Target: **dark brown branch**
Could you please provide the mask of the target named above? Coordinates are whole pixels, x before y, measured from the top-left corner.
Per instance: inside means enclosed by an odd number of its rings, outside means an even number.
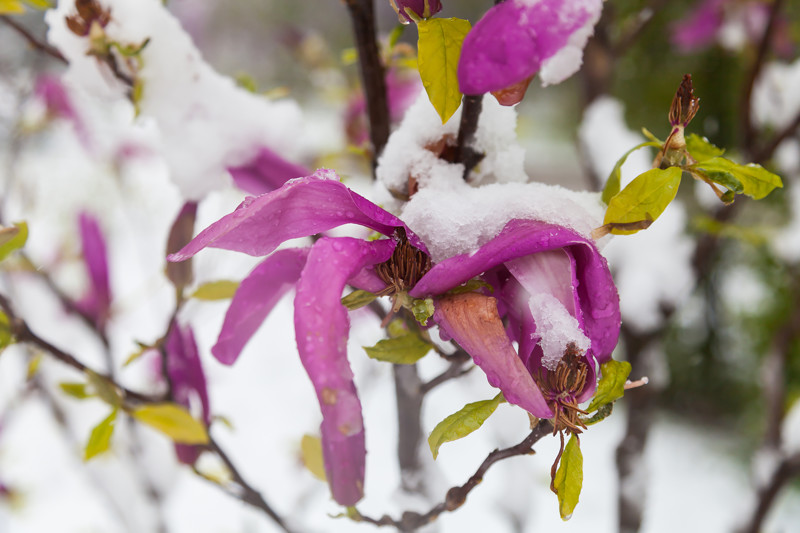
[[[15,314],[8,300],[4,295],[0,295],[0,307],[8,318],[11,334],[18,342],[31,344],[45,351],[63,363],[87,375],[94,374],[114,385],[123,395],[125,400],[140,403],[156,403],[166,401],[166,397],[162,395],[149,395],[136,392],[118,384],[109,377],[93,370],[72,355],[44,340],[31,330],[26,322]]]
[[[455,159],[454,163],[459,163],[464,165],[463,179],[467,181],[470,173],[475,166],[483,159],[484,154],[478,152],[471,147],[474,141],[482,108],[482,95],[465,95],[463,98],[461,119],[458,132]]]
[[[398,421],[398,460],[401,472],[401,485],[405,491],[417,494],[424,492],[424,483],[418,474],[422,466],[419,456],[423,435],[421,420],[421,414],[424,395],[420,378],[415,365],[406,365],[394,364],[393,369],[397,405]]]
[[[374,170],[378,159],[388,139],[390,124],[384,66],[381,61],[377,44],[373,0],[346,0],[346,4],[350,13],[355,37],[360,69],[366,101],[371,143],[373,148],[373,156],[372,165]]]
[[[379,526],[389,526],[394,527],[403,532],[413,531],[433,521],[442,513],[455,511],[464,504],[468,495],[481,481],[492,465],[502,460],[521,455],[529,455],[535,453],[532,446],[546,435],[551,434],[553,428],[549,421],[541,421],[523,441],[514,446],[500,450],[496,449],[487,456],[473,475],[463,485],[450,488],[443,502],[439,503],[424,514],[411,511],[404,512],[399,520],[386,515],[378,519],[368,517],[360,514],[357,519]]]
[[[209,449],[216,453],[224,463],[230,472],[235,483],[241,490],[241,494],[233,491],[228,491],[231,495],[244,502],[266,513],[281,529],[287,533],[292,533],[292,529],[289,528],[284,521],[270,506],[259,492],[246,482],[229,457],[213,438],[209,436]]]
[[[50,56],[63,63],[68,63],[65,57],[55,48],[43,42],[36,37],[26,28],[11,17],[4,15],[0,15],[0,20],[17,32],[21,36],[34,48]]]
[[[770,159],[780,144],[788,138],[797,132],[798,128],[800,128],[800,113],[798,113],[796,117],[782,130],[777,133],[769,142],[753,153],[753,162],[759,163],[763,163]]]
[[[756,506],[750,519],[747,526],[741,529],[739,533],[759,533],[762,529],[762,525],[777,496],[785,485],[794,478],[800,476],[800,453],[795,453],[794,455],[784,458],[777,466],[770,479],[764,486],[759,489]]]
[[[747,75],[742,92],[740,106],[741,114],[742,146],[746,153],[753,156],[757,132],[752,121],[752,94],[755,84],[764,65],[771,43],[771,39],[783,4],[783,0],[773,0],[768,20],[758,46],[756,55]]]

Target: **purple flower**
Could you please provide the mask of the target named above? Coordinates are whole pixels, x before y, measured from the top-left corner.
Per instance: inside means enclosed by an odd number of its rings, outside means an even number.
[[[498,235],[473,253],[446,258],[431,268],[426,246],[399,219],[346,188],[332,171],[320,170],[310,177],[294,180],[272,193],[246,200],[237,210],[212,224],[169,261],[184,260],[208,246],[268,256],[242,283],[227,313],[220,337],[212,352],[222,363],[233,364],[246,343],[283,294],[296,285],[295,328],[299,354],[315,388],[323,415],[322,430],[323,454],[333,497],[342,505],[353,505],[362,497],[365,459],[364,431],[360,404],[345,351],[350,319],[340,300],[345,284],[387,296],[405,293],[412,297],[436,299],[435,322],[476,359],[491,383],[502,390],[507,400],[540,417],[555,418],[562,428],[576,430],[577,403],[591,397],[595,387],[595,362],[608,360],[617,339],[620,321],[617,294],[606,263],[592,242],[567,228],[530,220],[511,220]],[[284,240],[318,233],[349,222],[362,225],[390,237],[374,241],[323,237],[310,248],[274,250]],[[451,296],[447,292],[478,275],[494,287],[496,298],[474,293]],[[519,355],[511,342],[520,344]],[[507,317],[507,328],[500,320]]]
[[[203,421],[206,425],[210,424],[210,411],[206,380],[201,364],[192,329],[188,327],[182,328],[175,320],[168,334],[164,347],[167,359],[167,372],[172,388],[172,394],[175,402],[191,410],[194,404],[199,404]],[[175,444],[175,450],[179,461],[185,464],[193,465],[202,451],[202,447],[191,445]]]
[[[726,0],[706,0],[686,17],[673,25],[671,39],[674,46],[682,53],[687,53],[704,48],[716,40],[717,33],[723,23],[723,8]]]
[[[111,297],[106,245],[97,220],[87,213],[81,213],[78,220],[82,251],[89,279],[89,289],[81,300],[75,304],[80,311],[93,320],[98,327],[104,328],[110,313]]]
[[[539,71],[544,84],[559,83],[577,71],[581,63],[582,51],[602,10],[602,0],[507,0],[491,8],[466,36],[459,61],[458,76],[461,91],[466,94],[500,93],[499,102],[505,105],[511,105],[520,101],[531,78]]]
[[[44,104],[47,118],[51,119],[58,118],[69,121],[73,126],[78,137],[84,146],[88,146],[88,135],[85,124],[77,112],[70,96],[66,88],[58,77],[47,75],[42,75],[36,80],[36,84],[34,90],[34,95]]]
[[[398,14],[400,22],[407,25],[415,19],[428,18],[442,10],[442,5],[440,0],[390,0],[391,5]]]
[[[250,194],[258,195],[270,192],[280,187],[287,181],[291,179],[309,175],[310,171],[306,167],[288,161],[266,147],[261,146],[256,155],[249,163],[234,167],[229,167],[228,169],[236,185],[241,189]]]

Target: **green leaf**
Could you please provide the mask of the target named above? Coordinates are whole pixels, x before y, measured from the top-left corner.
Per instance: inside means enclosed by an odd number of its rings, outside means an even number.
[[[8,256],[8,255],[24,246],[28,237],[28,228],[27,223],[23,222],[13,224],[16,230],[11,230],[11,228],[3,228],[3,231],[7,232],[6,235],[10,235],[10,238],[4,239],[1,241],[0,248],[0,262]]]
[[[108,450],[113,433],[118,410],[114,408],[108,417],[103,420],[96,426],[92,430],[84,451],[84,461],[88,461],[94,457]]]
[[[601,377],[598,383],[597,389],[593,398],[586,410],[591,412],[622,397],[624,393],[624,386],[631,371],[631,366],[629,362],[611,360],[601,365]]]
[[[569,520],[578,502],[582,487],[583,475],[583,460],[578,438],[573,434],[567,444],[562,455],[558,469],[555,476],[553,485],[557,493],[560,515],[563,520]]]
[[[24,5],[18,0],[0,0],[0,15],[9,14],[14,14],[23,13],[25,10]]]
[[[759,246],[766,243],[768,230],[747,226],[741,226],[723,222],[706,216],[695,218],[692,223],[696,230],[727,238],[737,239],[755,246]]]
[[[440,117],[443,124],[447,122],[460,105],[462,97],[457,77],[457,68],[463,40],[471,26],[469,21],[455,18],[431,18],[417,23],[419,33],[418,48],[418,62],[421,79],[430,100]]]
[[[395,364],[413,364],[426,355],[432,346],[426,342],[416,333],[410,332],[411,333],[394,338],[382,340],[372,347],[363,347],[370,358]]]
[[[494,289],[491,285],[482,280],[478,279],[471,279],[465,283],[448,291],[447,290],[447,294],[454,295],[461,294],[478,291],[480,289],[484,288],[488,289],[490,293],[493,293]]]
[[[122,400],[121,391],[108,378],[89,370],[86,372],[89,382],[98,396],[106,403],[116,408],[122,404]]]
[[[585,418],[581,417],[583,423],[587,426],[595,424],[603,420],[609,416],[612,412],[614,403],[608,403],[608,404],[601,406],[594,415],[589,418]]]
[[[438,451],[442,444],[463,438],[478,429],[496,409],[499,404],[506,401],[501,393],[492,399],[467,404],[459,411],[447,417],[438,424],[431,433],[428,439],[428,443],[434,459],[438,457]]]
[[[701,173],[711,181],[722,185],[735,193],[743,193],[743,185],[732,173],[721,171],[705,171]]]
[[[132,410],[131,415],[137,420],[154,428],[163,433],[177,443],[186,444],[207,444],[209,440],[205,425],[197,420],[182,406],[172,403],[146,405]]]
[[[54,4],[48,0],[24,0],[24,3],[36,9],[41,10],[45,10],[50,8],[54,6]]]
[[[301,448],[302,460],[305,466],[313,476],[322,481],[327,481],[324,465],[321,441],[319,437],[308,435],[303,435],[301,442]]]
[[[426,299],[414,299],[412,303],[411,310],[415,318],[422,326],[426,326],[429,318],[433,316],[435,309],[432,298],[428,298]]]
[[[26,380],[32,379],[37,373],[43,358],[41,353],[38,353],[32,357],[29,362],[26,375]]]
[[[191,296],[192,298],[209,301],[229,299],[233,297],[240,284],[239,282],[227,280],[221,280],[219,281],[208,282],[199,286]]]
[[[10,329],[10,325],[8,317],[0,310],[0,352],[6,347],[14,342],[13,336]]]
[[[695,161],[700,162],[723,155],[725,151],[725,149],[717,147],[709,142],[705,137],[701,137],[695,134],[686,135],[686,143],[689,154]]]
[[[756,164],[741,165],[721,157],[715,157],[687,168],[691,169],[699,169],[706,173],[721,172],[732,174],[742,185],[742,193],[747,195],[757,200],[765,197],[776,188],[783,187],[781,178]]]
[[[652,169],[641,174],[610,200],[604,219],[604,224],[636,223],[650,219],[656,220],[671,201],[675,198],[683,171],[675,166],[664,170],[660,169]],[[620,228],[612,228],[611,233],[621,235],[637,233],[638,229],[625,230]]]
[[[656,137],[653,133],[648,130],[647,128],[643,127],[641,130],[642,134],[648,139],[653,142],[657,143],[659,146],[663,146],[664,142]]]
[[[83,383],[67,382],[63,382],[58,385],[64,393],[74,398],[81,400],[95,396],[88,390],[87,384]]]
[[[611,172],[602,193],[602,201],[608,205],[612,197],[619,193],[621,185],[621,169],[630,154],[644,147],[661,147],[661,143],[651,141],[639,144],[628,151],[618,160]]]
[[[350,310],[356,310],[369,304],[377,298],[377,295],[368,291],[362,290],[356,290],[341,299],[341,303]]]

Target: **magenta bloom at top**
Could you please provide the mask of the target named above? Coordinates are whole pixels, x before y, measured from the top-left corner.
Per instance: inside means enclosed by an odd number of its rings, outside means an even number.
[[[266,146],[262,146],[258,150],[254,158],[246,164],[228,168],[235,184],[241,189],[249,194],[258,195],[275,190],[291,179],[309,175],[310,171],[304,166],[288,161]]]
[[[520,100],[529,81],[538,71],[544,85],[559,83],[577,71],[582,61],[582,51],[600,15],[603,0],[508,0],[491,8],[467,35],[463,43],[458,69],[458,78],[461,91],[465,94],[482,94],[488,92],[511,91],[517,96],[516,101],[499,99],[505,105],[510,105]],[[514,87],[522,87],[518,92]]]
[[[390,0],[392,6],[398,14],[400,22],[404,24],[408,24],[412,21],[414,17],[419,18],[428,18],[442,10],[441,0]]]
[[[299,355],[316,391],[322,414],[322,446],[327,475],[334,499],[342,505],[353,505],[362,497],[366,451],[361,407],[346,354],[349,318],[341,299],[345,284],[380,294],[434,299],[436,311],[433,317],[444,333],[457,341],[486,373],[490,383],[501,389],[507,400],[542,418],[553,418],[557,428],[577,431],[576,404],[590,397],[596,388],[595,363],[609,360],[620,326],[618,297],[606,263],[592,242],[568,228],[532,220],[510,220],[499,234],[472,253],[447,258],[432,266],[425,244],[401,220],[346,188],[332,171],[320,170],[311,176],[291,181],[272,193],[246,200],[237,210],[209,226],[181,251],[168,257],[172,262],[187,259],[206,246],[269,256],[253,270],[237,290],[212,353],[222,362],[230,365],[282,295],[295,286],[295,331]],[[360,224],[387,236],[374,241],[343,237],[322,237],[309,248],[274,250],[284,240],[318,233],[348,223]],[[474,292],[452,296],[448,291],[478,276],[494,288],[493,296]],[[519,343],[519,353],[511,342]]]

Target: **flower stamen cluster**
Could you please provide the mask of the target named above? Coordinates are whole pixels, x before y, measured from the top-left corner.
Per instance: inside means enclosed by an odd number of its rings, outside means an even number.
[[[394,250],[390,259],[376,266],[375,270],[379,277],[388,285],[376,294],[380,296],[392,296],[396,294],[406,292],[414,287],[419,279],[431,269],[431,261],[428,255],[408,242],[404,228],[400,227],[395,230],[396,236],[399,242]]]
[[[542,392],[545,399],[555,413],[553,418],[554,434],[562,430],[575,434],[581,434],[586,427],[578,414],[589,414],[579,407],[576,398],[585,387],[589,371],[583,355],[574,343],[569,343],[563,357],[554,372],[541,367],[533,377]]]

